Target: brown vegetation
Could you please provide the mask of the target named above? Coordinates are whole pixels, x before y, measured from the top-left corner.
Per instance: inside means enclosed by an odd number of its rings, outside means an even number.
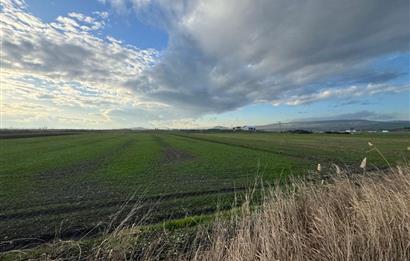
[[[37,257],[30,254],[42,252],[38,258],[100,260],[156,260],[160,259],[171,260],[410,260],[410,167],[397,168],[357,175],[347,174],[342,172],[324,182],[298,180],[285,187],[281,186],[268,187],[264,186],[248,194],[247,201],[238,209],[233,209],[229,215],[225,213],[210,224],[174,232],[160,231],[150,235],[148,241],[142,229],[137,226],[130,228],[120,226],[112,230],[101,240],[90,245],[80,241],[59,241],[30,253],[21,251],[15,257]],[[257,199],[260,204],[253,204],[253,198]]]
[[[216,224],[211,235],[211,246],[199,246],[190,253],[189,259],[198,260],[410,260],[410,168],[397,168],[386,173],[371,173],[358,177],[336,177],[331,183],[320,185],[313,185],[302,182],[294,183],[289,190],[285,191],[277,187],[265,192],[266,198],[261,206],[253,210],[248,203],[243,205],[240,217],[233,218],[228,224],[221,222]]]

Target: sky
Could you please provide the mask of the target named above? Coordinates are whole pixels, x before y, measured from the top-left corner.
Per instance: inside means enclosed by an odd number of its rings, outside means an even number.
[[[259,125],[281,122],[328,119],[410,120],[410,2],[406,0],[310,0],[304,1],[286,0],[26,0],[0,0],[1,73],[1,128],[82,128],[103,129],[136,127],[155,128],[204,128],[216,126]]]

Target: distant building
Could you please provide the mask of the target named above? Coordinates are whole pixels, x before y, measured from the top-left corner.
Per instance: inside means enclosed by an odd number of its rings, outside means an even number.
[[[251,132],[256,132],[256,128],[251,126],[245,126],[245,130]]]
[[[243,131],[252,132],[256,132],[256,128],[251,126],[236,126],[238,127],[233,127],[233,129],[231,130],[236,131]]]
[[[347,133],[354,133],[358,132],[354,129],[352,128],[344,131]]]
[[[389,133],[389,130],[382,130],[382,133]]]

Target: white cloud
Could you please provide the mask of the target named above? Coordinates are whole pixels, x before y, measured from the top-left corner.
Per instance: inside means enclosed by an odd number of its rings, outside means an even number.
[[[127,1],[125,0],[97,0],[100,2],[104,4],[109,4],[114,9],[118,12],[121,13],[127,12]]]
[[[55,119],[56,115],[51,115],[57,108],[60,117],[57,122],[61,122],[65,119],[72,119],[81,115],[88,124],[101,122],[108,123],[103,112],[111,108],[127,108],[131,110],[152,110],[156,108],[164,108],[165,104],[147,99],[129,89],[124,88],[128,82],[139,78],[144,70],[152,65],[157,55],[155,50],[143,50],[130,46],[126,46],[109,36],[107,41],[97,37],[91,31],[101,29],[106,22],[102,19],[108,15],[103,14],[92,17],[77,13],[70,13],[66,16],[60,16],[54,22],[46,23],[26,12],[24,3],[19,1],[2,1],[2,11],[0,15],[2,46],[0,56],[2,67],[1,83],[3,91],[4,108],[3,117],[4,121],[27,122],[31,121],[36,126],[39,120]],[[27,103],[35,105],[40,109],[27,108]],[[91,111],[95,111],[91,118],[87,113]],[[96,114],[100,117],[98,121]]]
[[[322,89],[316,92],[311,93],[302,95],[296,95],[288,97],[285,96],[283,99],[273,100],[272,104],[276,106],[283,104],[292,105],[298,105],[312,103],[325,100],[328,100],[332,98],[348,98],[357,97],[361,96],[368,97],[381,93],[395,93],[406,92],[410,91],[410,85],[399,85],[377,84],[367,84],[369,85],[353,86],[341,88]]]
[[[4,8],[1,14],[1,30],[3,47],[1,54],[4,70],[20,70],[28,73],[45,75],[51,78],[71,80],[107,86],[123,86],[126,82],[139,77],[144,69],[152,64],[157,54],[156,50],[142,50],[121,45],[116,42],[105,41],[88,32],[92,30],[98,30],[104,25],[105,21],[75,13],[70,13],[68,17],[58,17],[55,22],[48,24],[21,10],[17,10]]]

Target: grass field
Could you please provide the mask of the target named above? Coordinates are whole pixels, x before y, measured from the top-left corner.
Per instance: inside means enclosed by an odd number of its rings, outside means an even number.
[[[254,183],[256,176],[262,177],[266,181],[272,182],[280,176],[305,174],[316,169],[316,164],[321,163],[325,172],[334,163],[350,169],[357,168],[363,157],[367,156],[370,168],[387,168],[387,162],[375,151],[367,153],[369,140],[380,150],[391,165],[400,164],[410,159],[410,140],[409,133],[339,135],[320,134],[230,133],[137,132],[124,132],[116,131],[57,136],[48,136],[0,140],[0,242],[20,238],[38,238],[47,240],[57,235],[64,237],[83,235],[99,224],[106,224],[124,201],[135,193],[135,197],[130,203],[139,202],[141,206],[135,218],[139,218],[150,211],[150,217],[144,222],[151,224],[197,214],[212,213],[218,208],[230,208],[236,192],[240,192]]]

